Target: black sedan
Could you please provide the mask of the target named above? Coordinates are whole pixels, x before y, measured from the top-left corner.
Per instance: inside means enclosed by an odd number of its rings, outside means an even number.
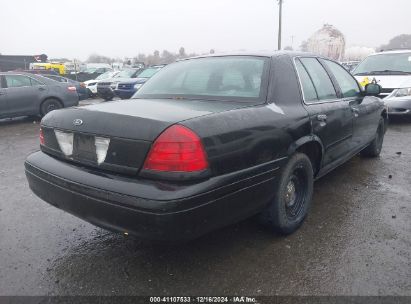
[[[60,83],[38,75],[19,72],[5,72],[0,74],[0,118],[23,116],[43,116],[53,110],[78,105],[79,99],[77,92],[76,87],[69,83]]]
[[[28,156],[25,164],[28,181],[33,192],[49,203],[96,225],[112,230],[157,240],[183,240],[195,238],[207,232],[258,214],[262,222],[271,229],[284,234],[292,233],[302,224],[311,205],[314,181],[360,152],[364,156],[375,157],[380,154],[387,123],[386,110],[378,97],[380,86],[371,83],[363,92],[356,81],[339,63],[309,54],[278,52],[270,55],[232,55],[192,58],[168,65],[148,81],[131,100],[108,103],[52,112],[42,119],[40,138],[41,151]]]

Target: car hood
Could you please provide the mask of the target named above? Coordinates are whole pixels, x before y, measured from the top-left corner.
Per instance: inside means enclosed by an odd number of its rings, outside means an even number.
[[[366,84],[370,83],[375,80],[378,84],[382,86],[382,88],[390,89],[405,88],[411,87],[411,75],[363,75],[359,76],[355,76],[355,77],[360,84],[361,84],[364,88]]]
[[[136,79],[137,78],[128,78],[118,77],[116,78],[110,78],[99,81],[102,82],[108,82],[113,83],[113,82],[117,83],[121,82],[132,81]]]
[[[87,85],[91,83],[98,83],[98,82],[103,80],[104,82],[104,79],[99,79],[101,80],[89,80],[82,82]]]
[[[129,79],[125,81],[122,81],[121,84],[142,84],[146,82],[149,78],[136,78],[132,79]]]
[[[52,111],[43,118],[42,125],[53,128],[104,136],[115,137],[148,141],[152,141],[162,132],[171,125],[187,120],[203,116],[250,106],[250,103],[232,102],[220,102],[210,101],[188,100],[154,99],[129,99],[131,100],[116,101],[81,107]],[[80,119],[83,123],[80,125],[74,125],[73,121]]]

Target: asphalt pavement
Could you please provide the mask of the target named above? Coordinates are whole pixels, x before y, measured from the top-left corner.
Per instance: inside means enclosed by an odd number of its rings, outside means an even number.
[[[209,234],[192,242],[180,244],[155,243],[105,231],[45,203],[30,191],[24,173],[24,161],[27,155],[39,149],[38,137],[39,123],[24,119],[0,120],[0,295],[220,295],[224,294],[267,295],[411,295],[411,120],[393,120],[387,132],[381,157],[376,159],[365,159],[358,156],[316,182],[313,207],[304,225],[293,235],[286,237],[271,234],[251,219]]]

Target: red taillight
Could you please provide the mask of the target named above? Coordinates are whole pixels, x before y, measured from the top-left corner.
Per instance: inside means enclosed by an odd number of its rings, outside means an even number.
[[[70,86],[66,88],[68,89],[68,90],[72,92],[76,92],[76,87],[74,86]]]
[[[40,127],[39,137],[41,146],[42,145],[45,145],[45,141],[43,131]]]
[[[191,172],[202,171],[208,168],[208,164],[205,150],[200,139],[192,130],[180,125],[174,125],[164,131],[155,141],[148,155],[144,164],[143,169],[148,170],[175,172]]]

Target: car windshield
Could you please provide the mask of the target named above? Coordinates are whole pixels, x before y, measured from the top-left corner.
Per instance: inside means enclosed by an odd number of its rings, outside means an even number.
[[[380,73],[387,74],[406,74],[411,73],[411,53],[396,53],[394,54],[390,54],[372,55],[367,58],[360,64],[356,68],[353,73],[354,75],[369,74],[376,74]]]
[[[106,72],[100,75],[95,79],[98,80],[110,78],[113,73],[114,72],[112,72],[108,71],[110,72]]]
[[[127,70],[123,70],[116,75],[115,78],[129,78],[133,76],[135,74],[136,70],[132,69],[125,69]]]
[[[151,68],[148,68],[146,69],[137,76],[140,78],[149,78],[151,77],[158,72],[161,68],[162,67],[158,67],[154,68],[155,67]]]
[[[91,74],[96,72],[98,68],[87,68],[85,71],[85,73],[87,73]]]
[[[264,92],[263,88],[266,81],[265,72],[267,69],[268,58],[261,57],[241,56],[226,56],[224,57],[212,57],[187,60],[168,65],[151,78],[134,96],[134,98],[163,98],[190,99],[197,98],[211,100],[262,100]]]

